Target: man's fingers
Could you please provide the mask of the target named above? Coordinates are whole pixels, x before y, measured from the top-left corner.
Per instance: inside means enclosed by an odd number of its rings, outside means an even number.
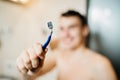
[[[45,53],[47,53],[48,49],[47,47],[45,50]]]
[[[30,59],[32,63],[32,67],[35,68],[37,68],[39,66],[39,62],[38,57],[36,54],[35,50],[33,48],[29,48],[28,50],[29,56],[30,54]]]
[[[29,71],[28,70],[24,65],[23,61],[21,57],[20,56],[17,60],[17,66],[20,72],[23,72],[21,73],[25,74]]]
[[[36,71],[37,70],[41,67],[42,67],[45,56],[45,54],[48,50],[47,47],[44,51],[42,48],[42,45],[39,43],[37,43],[33,45],[31,49],[30,47],[27,51],[23,51],[21,55],[17,58],[16,65],[18,69],[21,73],[25,74],[30,70]]]
[[[27,51],[23,51],[21,56],[23,60],[24,64],[27,69],[32,69],[32,65],[31,62],[30,57]]]
[[[38,57],[39,55],[40,59],[44,59],[45,52],[43,51],[42,46],[40,43],[37,43],[33,45],[33,47]]]
[[[48,49],[47,47],[41,54],[39,57],[43,59],[45,58],[45,54],[47,53]]]

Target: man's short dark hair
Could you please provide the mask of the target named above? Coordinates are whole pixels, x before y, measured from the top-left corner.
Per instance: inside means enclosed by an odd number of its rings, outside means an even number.
[[[82,25],[87,25],[87,21],[85,16],[82,15],[78,12],[74,10],[68,10],[68,11],[61,14],[61,17],[68,17],[75,16],[79,18],[82,23]]]

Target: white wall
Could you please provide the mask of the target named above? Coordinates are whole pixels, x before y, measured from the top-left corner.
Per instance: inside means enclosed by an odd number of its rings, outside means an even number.
[[[13,4],[11,3],[0,1],[0,44],[1,42],[0,49],[0,75],[6,75],[13,76],[17,76],[17,72],[15,66],[15,60],[22,50],[26,49],[31,46],[31,45],[37,41],[39,41],[43,43],[47,36],[48,32],[47,26],[46,23],[48,21],[53,21],[55,27],[54,30],[54,37],[57,35],[55,35],[57,32],[57,24],[60,13],[69,9],[74,9],[81,12],[82,14],[86,14],[86,0],[36,0],[34,3],[26,6]],[[51,79],[48,77],[52,75],[52,76],[51,80],[54,80],[55,74],[56,73],[54,70],[54,73],[49,75],[44,79],[41,80],[46,80]]]

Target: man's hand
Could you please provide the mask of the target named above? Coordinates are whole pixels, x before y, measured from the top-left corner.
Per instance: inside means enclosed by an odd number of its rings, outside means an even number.
[[[29,75],[29,72],[31,72],[35,74],[39,71],[43,64],[44,58],[45,60],[45,55],[47,51],[47,50],[46,48],[43,52],[42,45],[39,43],[37,43],[32,46],[32,47],[25,51],[23,51],[17,59],[16,63],[17,67],[20,72],[21,73],[27,75]]]

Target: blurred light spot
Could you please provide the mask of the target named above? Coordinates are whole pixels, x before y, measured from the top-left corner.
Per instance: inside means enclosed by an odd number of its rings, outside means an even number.
[[[104,14],[107,18],[108,17],[111,15],[111,9],[107,8],[105,9],[104,10]]]
[[[102,17],[102,13],[101,13],[100,9],[96,8],[94,8],[91,13],[91,17],[94,22],[95,22],[101,18]]]
[[[8,0],[16,3],[20,3],[25,4],[29,2],[31,0]]]

